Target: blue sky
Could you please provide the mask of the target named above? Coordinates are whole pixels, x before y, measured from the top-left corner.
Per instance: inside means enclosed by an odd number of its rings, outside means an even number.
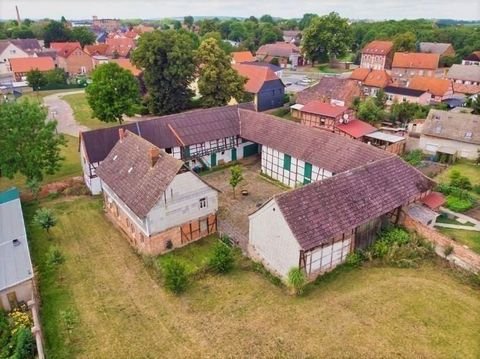
[[[22,18],[59,18],[63,15],[68,19],[91,18],[92,14],[101,17],[130,18],[151,18],[174,17],[189,15],[200,16],[204,15],[213,16],[260,16],[265,13],[281,17],[298,17],[307,12],[323,14],[333,11],[339,12],[342,16],[357,19],[361,18],[376,19],[429,18],[450,18],[470,20],[480,19],[480,1],[476,0],[369,0],[303,0],[284,1],[233,0],[227,1],[211,0],[76,0],[0,0],[0,19],[15,18],[15,5],[19,5]]]

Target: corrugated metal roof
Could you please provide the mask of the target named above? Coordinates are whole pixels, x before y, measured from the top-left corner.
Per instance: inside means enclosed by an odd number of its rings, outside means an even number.
[[[28,245],[20,200],[17,194],[16,198],[0,203],[0,291],[25,281],[33,277],[33,272]],[[0,196],[6,196],[4,191]],[[12,193],[12,189],[6,193]]]
[[[365,137],[367,137],[384,141],[391,143],[394,143],[399,142],[406,139],[404,137],[398,136],[377,131],[366,135]]]

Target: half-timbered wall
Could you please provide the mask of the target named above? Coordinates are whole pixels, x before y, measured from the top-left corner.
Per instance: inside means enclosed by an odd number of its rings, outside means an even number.
[[[288,155],[266,146],[262,146],[261,161],[262,172],[272,178],[279,181],[287,186],[293,188],[297,186],[314,182],[330,177],[332,177],[332,173],[309,163]]]

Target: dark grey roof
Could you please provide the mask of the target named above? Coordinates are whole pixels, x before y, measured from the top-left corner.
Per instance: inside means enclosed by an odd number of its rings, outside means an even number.
[[[480,146],[480,115],[475,115],[466,113],[446,111],[436,110],[431,109],[424,123],[422,130],[422,134],[425,135],[448,139],[466,143],[479,144]]]
[[[396,156],[392,156],[357,168],[338,175],[274,197],[283,215],[295,237],[303,250],[310,250],[323,244],[330,242],[332,238],[340,235],[410,202],[421,194],[429,190],[434,186],[434,182]]]
[[[420,42],[419,45],[419,51],[423,53],[434,53],[442,55],[451,45],[450,43],[445,43],[425,42]]]
[[[449,70],[447,76],[449,79],[467,81],[476,82],[480,82],[480,66],[470,65],[466,65],[454,64]]]
[[[384,88],[384,92],[387,93],[403,95],[407,96],[418,97],[425,93],[427,91],[413,89],[404,87],[403,87],[388,86]]]

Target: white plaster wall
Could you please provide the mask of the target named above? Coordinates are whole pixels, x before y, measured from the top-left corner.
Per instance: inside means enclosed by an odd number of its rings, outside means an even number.
[[[93,195],[97,195],[101,193],[102,191],[102,186],[101,181],[98,177],[90,178],[89,173],[89,163],[86,154],[83,140],[81,143],[80,150],[80,161],[82,166],[84,181],[86,185],[89,189],[92,194]]]
[[[12,58],[18,58],[29,57],[29,55],[21,49],[12,44],[9,44],[5,50],[0,54],[0,75],[10,74],[12,73],[9,69],[9,65],[8,60]]]
[[[26,303],[32,299],[33,299],[33,284],[31,279],[12,287],[0,291],[0,307],[7,311],[11,310],[8,299],[7,294],[14,292],[16,293],[17,301]]]
[[[284,218],[275,200],[273,199],[258,211],[249,216],[249,243],[255,251],[257,255],[261,257],[268,267],[272,269],[285,278],[291,268],[298,267],[300,251],[300,247]]]
[[[471,144],[447,139],[438,138],[422,135],[419,142],[419,148],[424,152],[428,154],[435,154],[440,147],[449,148],[453,149],[457,151],[457,156],[468,159],[475,160],[478,156],[478,150],[480,149],[480,145]]]
[[[190,172],[186,172],[176,176],[172,182],[167,188],[164,194],[155,207],[150,212],[147,216],[148,227],[151,234],[161,232],[169,228],[180,225],[199,218],[205,217],[212,213],[215,213],[218,209],[218,192],[206,184],[194,174]],[[200,199],[206,198],[207,206],[200,209]]]
[[[350,251],[351,243],[352,238],[347,238],[343,241],[338,241],[330,245],[323,246],[316,249],[308,253],[308,258],[306,263],[306,267],[307,273],[324,272],[332,269],[345,261],[347,256]]]

